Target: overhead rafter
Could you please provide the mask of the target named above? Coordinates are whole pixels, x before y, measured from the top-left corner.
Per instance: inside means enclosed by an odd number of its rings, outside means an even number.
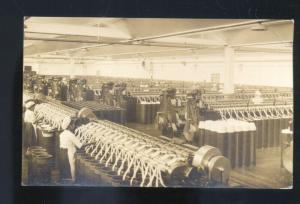
[[[25,30],[25,34],[28,33],[34,33],[34,32],[51,34],[70,35],[75,35],[79,33],[80,33],[80,35],[88,36],[97,37],[99,32],[102,37],[107,37],[121,39],[130,39],[131,37],[132,36],[127,33],[121,32],[121,31],[105,27],[95,27],[80,25],[72,25],[53,23],[49,24],[35,23],[30,23],[30,26]]]
[[[238,23],[226,25],[216,26],[203,28],[190,30],[186,31],[171,33],[164,34],[162,35],[152,36],[127,40],[122,40],[118,42],[121,43],[131,43],[141,41],[146,41],[159,39],[171,37],[182,36],[187,35],[204,32],[218,31],[226,29],[232,29],[239,28],[252,25],[256,23],[261,23],[265,22],[265,23],[269,22],[273,22],[273,20],[249,20],[249,21]],[[84,48],[94,48],[112,45],[114,44],[95,44],[97,45],[84,46],[80,46],[76,48],[66,49],[62,50],[58,50],[47,52],[46,51],[47,54],[55,52],[65,52],[83,49]]]
[[[161,47],[167,48],[186,49],[198,49],[207,48],[207,46],[211,48],[219,48],[224,47],[228,43],[221,41],[217,41],[200,38],[184,38],[183,36],[196,34],[201,33],[220,31],[224,31],[234,29],[238,29],[248,27],[254,24],[258,23],[262,23],[270,25],[274,24],[278,24],[287,22],[289,20],[246,20],[248,21],[228,25],[216,26],[190,30],[186,31],[153,36],[141,38],[131,39],[125,39],[119,38],[119,40],[115,42],[114,41],[108,42],[104,40],[99,42],[98,40],[79,40],[64,38],[60,37],[78,36],[89,37],[85,35],[86,34],[78,33],[68,34],[60,32],[54,31],[50,32],[40,31],[25,31],[25,33],[32,34],[43,34],[47,35],[51,34],[56,35],[61,38],[45,37],[29,37],[25,35],[25,40],[37,41],[54,42],[65,42],[76,43],[80,44],[77,46],[65,49],[60,49],[48,51],[44,51],[28,55],[26,56],[33,56],[37,54],[42,55],[46,54],[59,53],[66,53],[75,51],[80,50],[103,47],[113,45],[133,45],[138,46]],[[249,43],[237,44],[231,45],[237,49],[241,49],[241,47],[245,47],[250,51],[254,50],[247,47],[252,46],[270,44],[279,44],[283,42],[258,42],[256,43]],[[280,50],[277,48],[256,48],[263,52],[274,52],[278,51],[283,52],[290,52],[285,49]],[[146,51],[145,53],[156,53],[161,51]],[[125,54],[120,53],[118,54],[111,54],[114,56],[121,56]],[[131,52],[132,56],[138,52]],[[86,44],[82,47],[80,43]],[[285,41],[290,43],[293,41]],[[94,36],[89,36],[91,37],[95,37],[95,33]],[[109,54],[105,56],[109,56]],[[85,45],[90,44],[92,45]]]
[[[181,43],[155,42],[150,41],[144,42],[146,41],[141,41],[140,43],[136,43],[124,42],[125,43],[119,42],[107,42],[105,41],[103,42],[95,40],[77,40],[69,39],[51,38],[31,37],[26,37],[23,39],[33,41],[59,42],[68,43],[79,43],[90,44],[88,43],[95,44],[101,44],[120,45],[126,45],[143,46],[162,47],[184,48],[192,48],[197,49],[202,48],[202,45],[226,46],[225,45],[224,43],[206,43],[200,44],[202,43],[194,44]]]

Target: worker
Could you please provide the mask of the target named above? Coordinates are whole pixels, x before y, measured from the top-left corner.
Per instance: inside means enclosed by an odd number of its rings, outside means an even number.
[[[106,85],[106,90],[104,94],[104,98],[105,104],[112,106],[114,106],[114,91],[113,86],[114,88],[114,83],[112,82],[108,82]]]
[[[252,98],[252,102],[256,105],[263,103],[263,100],[261,92],[258,90],[254,92],[256,93],[255,94],[253,100]]]
[[[25,107],[26,109],[24,115],[24,132],[23,137],[24,135],[23,142],[24,149],[26,149],[31,146],[37,145],[37,138],[36,133],[35,124],[37,121],[34,112],[34,108],[36,104],[34,100],[32,99],[25,101]]]
[[[187,121],[184,128],[183,134],[186,140],[186,141],[191,143],[193,142],[195,133],[198,129],[198,125],[201,120],[205,120],[204,119],[201,112],[204,106],[202,101],[201,98],[201,91],[196,89],[187,94],[187,99],[186,114],[185,116]]]
[[[68,97],[68,82],[66,78],[64,77],[61,82],[60,85],[60,91],[61,93],[60,92],[61,101],[67,101]]]
[[[156,119],[159,129],[161,129],[163,135],[170,137],[174,139],[180,137],[179,134],[182,130],[184,126],[184,122],[180,119],[177,111],[175,106],[176,104],[176,98],[175,100],[176,93],[176,89],[174,88],[168,88],[162,92],[160,103],[160,109],[157,115]]]
[[[61,179],[66,179],[71,178],[71,182],[75,182],[75,158],[76,148],[83,148],[90,144],[91,143],[83,145],[75,135],[73,132],[75,128],[74,121],[71,117],[66,117],[63,121],[61,126],[63,130],[59,137],[60,145],[59,160],[59,164]]]

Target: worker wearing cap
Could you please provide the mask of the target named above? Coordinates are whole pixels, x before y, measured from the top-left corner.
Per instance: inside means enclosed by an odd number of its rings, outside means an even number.
[[[24,135],[23,142],[24,148],[28,148],[28,147],[36,145],[37,141],[36,133],[35,131],[35,127],[34,127],[37,120],[36,119],[34,112],[34,106],[36,105],[34,101],[35,100],[29,100],[25,102],[25,107],[26,109],[24,115],[24,132],[23,137]]]
[[[60,146],[59,159],[59,163],[60,169],[61,179],[71,178],[74,183],[75,179],[75,153],[78,147],[79,148],[83,148],[91,144],[92,143],[88,143],[83,145],[75,135],[73,131],[75,128],[74,122],[70,117],[66,117],[63,121],[61,126],[63,130],[59,137]]]
[[[74,134],[73,132],[74,126],[70,117],[66,117],[63,121],[61,126],[63,130],[59,137],[60,145],[59,160],[59,164],[61,179],[72,178],[73,181],[75,181],[75,157],[76,148],[81,148],[82,144],[79,140]]]

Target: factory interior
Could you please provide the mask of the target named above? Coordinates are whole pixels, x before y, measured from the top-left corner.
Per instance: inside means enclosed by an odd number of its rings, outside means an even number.
[[[127,187],[190,187],[213,188],[293,188],[293,37],[294,20],[253,19],[175,19],[145,18],[95,18],[63,17],[24,17],[23,101],[22,164],[22,186],[102,186]]]

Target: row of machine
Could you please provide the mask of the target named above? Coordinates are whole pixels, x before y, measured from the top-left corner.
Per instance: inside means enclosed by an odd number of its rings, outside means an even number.
[[[107,79],[102,82],[100,87],[95,87],[100,83],[92,83],[86,80],[94,94],[94,100],[80,100],[82,101],[71,100],[69,96],[65,101],[59,102],[59,106],[72,108],[78,111],[84,108],[89,108],[100,119],[108,120],[120,124],[132,123],[147,124],[154,124],[160,130],[162,135],[178,144],[190,144],[194,146],[201,147],[208,145],[217,148],[220,153],[228,158],[232,168],[240,168],[256,166],[256,150],[282,146],[281,132],[291,126],[290,122],[293,118],[293,89],[283,88],[248,86],[236,86],[234,94],[221,94],[212,89],[200,86],[191,88],[190,86],[182,88],[182,84],[172,84],[174,88],[166,86],[161,87],[129,84],[125,81],[113,83],[111,79]],[[48,95],[47,100],[54,97]],[[291,146],[292,140],[287,144]],[[54,98],[57,101],[61,101]]]
[[[101,185],[124,186],[164,187],[169,186],[201,186],[205,187],[212,186],[218,186],[223,187],[228,185],[231,167],[230,162],[221,152],[218,148],[207,145],[198,148],[194,146],[185,144],[176,144],[166,137],[154,137],[141,132],[107,120],[100,120],[88,116],[92,111],[86,108],[79,111],[63,104],[55,103],[46,99],[44,100],[38,100],[34,110],[35,117],[39,119],[37,125],[39,142],[40,148],[32,147],[30,154],[31,158],[28,164],[29,173],[28,171],[29,184],[55,184],[56,180],[55,173],[57,169],[57,150],[59,141],[58,136],[61,131],[61,126],[65,117],[70,117],[75,118],[76,122],[75,136],[84,144],[93,144],[87,146],[76,154],[76,182],[82,185]],[[24,98],[32,98],[25,93]]]

